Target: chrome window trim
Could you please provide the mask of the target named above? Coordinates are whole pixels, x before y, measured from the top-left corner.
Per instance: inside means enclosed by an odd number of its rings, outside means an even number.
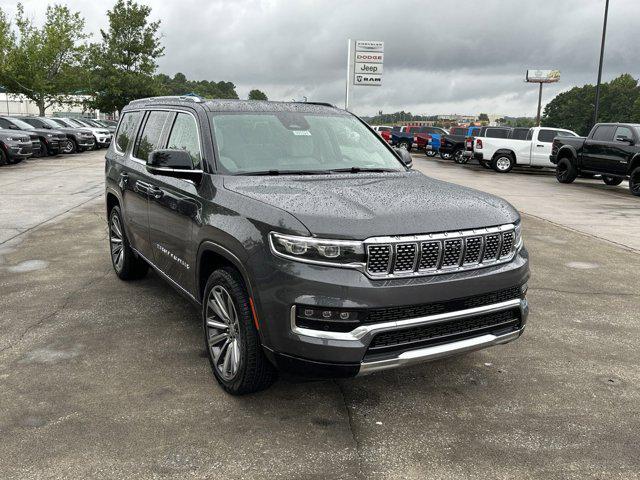
[[[292,332],[299,335],[325,340],[360,342],[367,346],[374,335],[383,332],[397,330],[405,328],[450,321],[458,319],[517,308],[522,312],[528,308],[526,299],[518,298],[510,300],[483,306],[450,312],[406,319],[359,326],[349,332],[336,332],[310,329],[296,326],[296,305],[292,306],[290,312],[290,322]]]

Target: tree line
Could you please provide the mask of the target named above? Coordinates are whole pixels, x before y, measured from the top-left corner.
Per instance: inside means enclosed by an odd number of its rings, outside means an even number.
[[[38,106],[41,116],[51,106],[77,102],[77,95],[86,95],[85,108],[110,112],[119,111],[132,100],[149,96],[194,94],[210,98],[238,98],[235,85],[225,81],[190,80],[180,72],[171,77],[157,72],[159,58],[164,55],[160,31],[160,21],[150,21],[151,8],[131,0],[119,0],[106,13],[108,27],[100,30],[99,41],[91,43],[85,31],[85,21],[81,14],[63,5],[51,5],[47,6],[44,24],[39,26],[25,14],[24,6],[19,2],[14,20],[10,21],[4,11],[0,8],[0,85],[6,92],[24,95]],[[264,93],[256,89],[249,93],[249,99],[268,99]]]

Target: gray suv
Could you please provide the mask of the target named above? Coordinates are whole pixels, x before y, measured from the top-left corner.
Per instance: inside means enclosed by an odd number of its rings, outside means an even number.
[[[508,342],[522,335],[527,317],[528,254],[523,245],[519,214],[508,202],[487,194],[433,179],[410,169],[411,155],[393,150],[358,117],[327,104],[200,99],[196,97],[159,97],[133,101],[123,110],[115,137],[106,155],[106,196],[111,258],[116,274],[125,281],[143,277],[150,266],[200,309],[205,347],[216,379],[226,391],[238,395],[263,389],[272,383],[278,370],[315,377],[354,376],[413,364]]]

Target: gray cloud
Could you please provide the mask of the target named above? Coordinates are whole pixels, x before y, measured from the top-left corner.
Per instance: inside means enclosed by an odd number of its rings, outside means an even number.
[[[386,1],[329,1],[183,0],[179,2],[154,0],[147,3],[153,7],[153,17],[161,20],[166,52],[160,63],[160,70],[171,75],[179,71],[190,77],[234,81],[242,97],[252,88],[261,88],[273,99],[308,98],[342,104],[344,96],[347,38],[385,40],[385,71],[383,87],[355,87],[352,108],[362,114],[403,109],[415,113],[471,113],[486,112],[519,115],[535,115],[537,87],[523,83],[526,68],[558,68],[563,72],[560,84],[546,86],[544,97],[547,101],[560,91],[579,84],[595,83],[604,0],[498,0],[441,2],[408,0],[399,3]],[[635,51],[631,46],[635,37],[635,23],[628,20],[640,16],[640,3],[636,0],[611,1],[604,78],[609,79],[626,71],[640,77]],[[71,0],[67,3],[86,17],[88,29],[95,32],[106,23],[103,11],[113,3],[102,4],[99,9],[90,0]],[[27,10],[42,17],[44,8],[43,0],[31,0],[25,3]],[[16,5],[2,0],[5,9],[11,11]]]

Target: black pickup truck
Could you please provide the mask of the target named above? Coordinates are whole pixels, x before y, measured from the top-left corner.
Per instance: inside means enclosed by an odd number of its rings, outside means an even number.
[[[607,185],[619,185],[624,179],[629,180],[629,188],[632,195],[640,196],[640,124],[599,123],[594,126],[587,137],[556,137],[553,142],[550,158],[551,162],[556,164],[556,178],[561,183],[571,183],[581,174],[600,174]]]

